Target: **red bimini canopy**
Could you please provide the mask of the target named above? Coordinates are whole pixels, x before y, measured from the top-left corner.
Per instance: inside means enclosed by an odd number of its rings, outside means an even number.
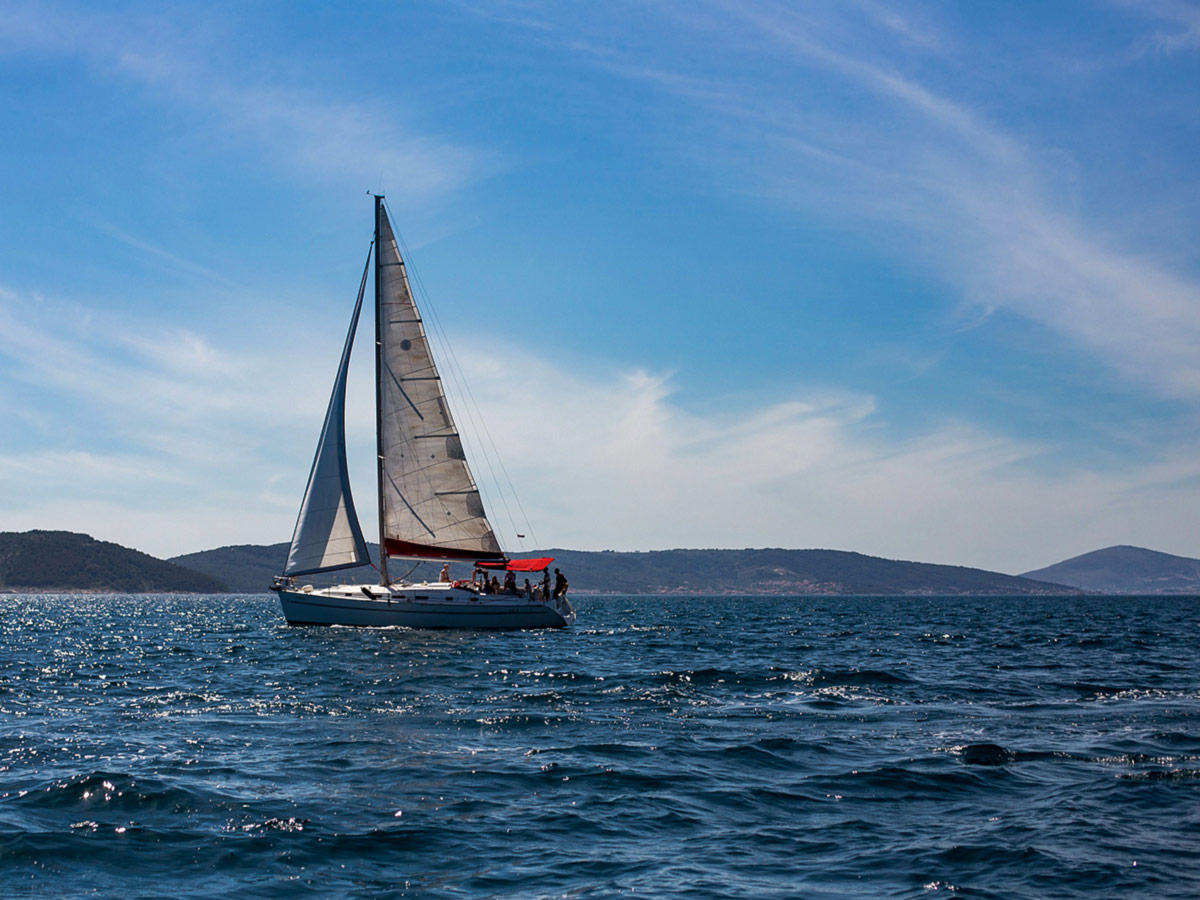
[[[555,558],[543,558],[489,561],[476,561],[475,566],[482,569],[502,569],[515,572],[532,572],[547,569],[554,559]]]

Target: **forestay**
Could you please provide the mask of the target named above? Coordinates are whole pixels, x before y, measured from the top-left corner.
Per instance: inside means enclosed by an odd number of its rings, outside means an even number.
[[[468,468],[460,436],[454,423],[387,214],[380,208],[377,252],[380,422],[382,527],[383,540],[388,555],[448,559],[495,559],[504,556],[487,518],[477,486]]]
[[[355,510],[348,479],[345,443],[345,418],[344,413],[347,372],[367,280],[367,268],[365,270],[339,366],[312,469],[291,543],[284,574],[290,576],[300,575],[364,565],[371,561]]]

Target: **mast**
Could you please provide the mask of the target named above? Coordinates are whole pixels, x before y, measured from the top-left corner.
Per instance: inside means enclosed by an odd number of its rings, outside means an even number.
[[[379,523],[379,562],[380,584],[385,586],[389,584],[385,530],[384,484],[384,452],[382,378],[383,374],[380,297],[381,272],[380,263],[381,244],[380,223],[383,195],[374,195],[375,203],[375,383],[377,452],[378,515]]]

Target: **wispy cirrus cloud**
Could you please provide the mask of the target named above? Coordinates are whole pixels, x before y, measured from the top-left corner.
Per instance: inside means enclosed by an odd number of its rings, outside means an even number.
[[[265,343],[248,334],[240,347],[216,346],[201,334],[153,321],[70,303],[6,293],[0,296],[0,329],[6,336],[0,359],[6,390],[6,415],[18,417],[26,426],[7,435],[0,467],[9,514],[47,502],[124,495],[130,508],[155,500],[174,511],[192,501],[203,507],[216,497],[241,497],[240,503],[270,504],[265,485],[282,460],[290,459],[310,406],[320,406],[328,390],[323,373],[306,368],[284,371],[272,353],[261,351]],[[305,329],[300,321],[280,324],[280,340],[287,340],[290,328]],[[257,457],[262,468],[244,464]],[[51,416],[36,415],[42,409],[54,410]]]
[[[1200,6],[1186,0],[1111,0],[1117,5],[1135,12],[1157,23],[1163,27],[1139,39],[1134,49],[1140,54],[1159,53],[1169,54],[1200,49]]]
[[[768,42],[833,71],[888,100],[901,117],[899,130],[881,136],[876,154],[866,157],[876,172],[888,167],[880,189],[891,197],[858,212],[893,217],[901,224],[915,224],[923,246],[909,248],[962,290],[965,299],[991,309],[1007,309],[1050,328],[1100,357],[1131,381],[1168,396],[1200,400],[1200,365],[1193,349],[1200,344],[1200,283],[1149,255],[1130,251],[1066,207],[1049,185],[1054,177],[1031,138],[1014,138],[971,107],[879,63],[821,45],[787,11],[754,6],[741,13]],[[787,125],[815,140],[795,118]]]
[[[975,84],[968,100],[955,95],[956,67],[975,64],[969,37],[910,22],[903,12],[866,2],[850,13],[837,6],[718,2],[661,13],[696,45],[717,48],[702,64],[627,40],[612,26],[581,45],[573,30],[568,44],[581,62],[643,85],[692,109],[696,125],[674,149],[704,173],[720,167],[724,177],[708,180],[825,218],[839,228],[859,221],[871,224],[871,237],[908,265],[915,261],[957,292],[963,305],[991,313],[1003,310],[1038,324],[1105,363],[1126,382],[1161,396],[1200,401],[1200,282],[1176,247],[1157,253],[1082,211],[1079,193],[1091,195],[1090,209],[1105,208],[1105,182],[1089,183],[1054,137],[1041,140],[1035,127],[1015,128],[999,123],[981,97],[1010,90],[1005,84]],[[1200,16],[1190,3],[1155,5],[1155,15],[1178,26],[1162,43],[1178,50],[1189,44]]]

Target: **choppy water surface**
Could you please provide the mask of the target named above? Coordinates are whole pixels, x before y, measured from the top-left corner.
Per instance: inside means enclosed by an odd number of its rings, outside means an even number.
[[[1200,600],[1196,598],[579,598],[580,625],[564,632],[468,633],[286,627],[272,597],[141,597],[0,597],[0,894],[6,897],[616,897],[1130,897],[1189,898],[1200,896]]]

